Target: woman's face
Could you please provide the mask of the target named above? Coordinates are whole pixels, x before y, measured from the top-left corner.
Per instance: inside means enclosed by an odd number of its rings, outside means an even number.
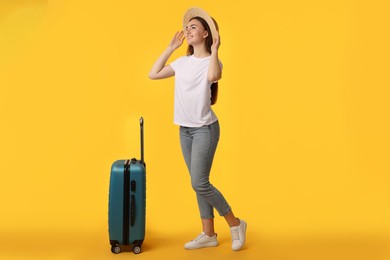
[[[184,30],[188,45],[192,45],[202,43],[204,42],[208,35],[208,33],[204,28],[200,21],[196,20],[198,19],[194,19],[190,21],[189,22],[185,28],[185,30]]]

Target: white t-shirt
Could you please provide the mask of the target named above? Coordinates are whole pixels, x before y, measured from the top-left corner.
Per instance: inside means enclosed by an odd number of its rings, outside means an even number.
[[[210,60],[210,56],[203,58],[199,58],[192,56],[183,56],[170,63],[170,65],[175,72],[175,85],[174,108],[174,124],[187,127],[199,127],[212,124],[218,120],[211,107],[211,91],[210,87],[212,83],[208,81],[207,77]]]

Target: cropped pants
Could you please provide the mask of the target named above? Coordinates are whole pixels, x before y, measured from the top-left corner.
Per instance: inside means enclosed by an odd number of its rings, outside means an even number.
[[[191,185],[196,194],[201,219],[210,219],[214,218],[214,207],[222,217],[231,211],[231,208],[219,190],[212,185],[209,180],[212,163],[219,139],[220,134],[219,121],[214,122],[214,123],[200,127],[186,127],[180,126],[180,140],[182,152],[189,172],[191,177]]]

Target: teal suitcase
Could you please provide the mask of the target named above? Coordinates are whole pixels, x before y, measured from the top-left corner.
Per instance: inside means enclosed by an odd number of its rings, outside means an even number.
[[[126,160],[118,160],[113,163],[111,169],[109,191],[108,220],[109,238],[112,252],[116,254],[130,249],[136,254],[141,253],[141,246],[145,237],[146,192],[146,165],[144,161],[143,128],[143,120],[142,116],[140,120],[141,138],[141,160],[134,159]]]

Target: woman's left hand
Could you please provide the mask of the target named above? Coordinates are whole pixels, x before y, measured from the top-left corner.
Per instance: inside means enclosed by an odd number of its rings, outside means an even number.
[[[217,34],[214,40],[213,39],[213,43],[211,47],[211,51],[213,52],[217,52],[219,48],[220,44],[220,36],[218,32],[217,33]]]

